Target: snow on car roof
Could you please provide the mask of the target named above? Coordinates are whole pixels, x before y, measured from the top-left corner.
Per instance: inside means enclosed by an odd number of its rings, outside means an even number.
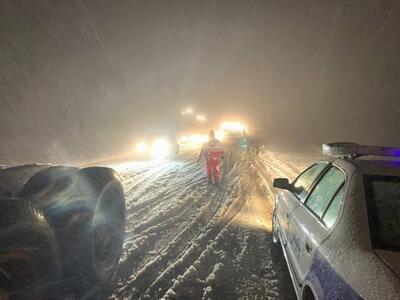
[[[389,175],[400,176],[400,147],[387,147],[377,146],[361,145],[354,143],[339,143],[334,143],[324,144],[322,148],[324,154],[330,156],[331,158],[336,157],[336,159],[331,159],[330,162],[341,160],[356,166],[363,174]]]
[[[358,158],[364,156],[380,156],[387,157],[400,158],[400,147],[375,146],[367,145],[360,145],[356,143],[342,142],[336,142],[334,143],[323,144],[322,147],[323,154],[330,156],[342,157],[344,158],[351,159]]]
[[[390,159],[384,159],[386,160],[379,159],[379,160],[374,157],[367,157],[370,159],[360,159],[349,161],[353,164],[357,166],[361,173],[366,174],[375,175],[396,176],[400,176],[400,160]]]

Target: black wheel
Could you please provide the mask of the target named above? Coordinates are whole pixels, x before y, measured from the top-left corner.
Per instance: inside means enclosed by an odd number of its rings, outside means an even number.
[[[25,201],[17,198],[0,198],[0,299],[53,299],[56,297],[55,290],[57,286],[60,272],[57,243],[53,233],[43,214]]]
[[[125,204],[123,190],[117,175],[111,168],[88,168],[79,170],[75,168],[54,167],[35,174],[25,186],[22,191],[22,195],[43,209],[56,229],[56,234],[61,249],[63,276],[66,281],[70,278],[79,278],[74,284],[73,293],[91,293],[90,289],[97,289],[98,285],[105,287],[111,283],[121,254],[125,223]]]
[[[310,287],[306,286],[303,291],[303,295],[302,299],[305,300],[315,300],[315,297]]]
[[[96,199],[96,206],[92,220],[91,225],[92,230],[90,236],[90,247],[91,251],[90,256],[91,263],[89,268],[93,282],[102,285],[106,285],[110,283],[114,277],[122,250],[122,246],[125,232],[125,202],[123,190],[120,181],[116,172],[108,168],[91,167],[80,170],[81,176],[86,179],[87,184],[92,188],[93,199]]]

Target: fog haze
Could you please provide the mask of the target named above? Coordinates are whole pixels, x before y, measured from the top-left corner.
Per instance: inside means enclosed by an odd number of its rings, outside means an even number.
[[[109,1],[57,1],[53,0],[25,1],[2,0],[0,4],[0,164],[12,164],[32,161],[69,163],[89,161],[125,154],[132,147],[135,137],[149,131],[163,131],[178,132],[183,129],[179,114],[182,108],[190,104],[206,114],[211,122],[204,127],[210,127],[227,115],[243,119],[256,131],[273,139],[286,140],[298,144],[318,144],[331,141],[355,141],[361,143],[399,145],[400,93],[400,1]]]

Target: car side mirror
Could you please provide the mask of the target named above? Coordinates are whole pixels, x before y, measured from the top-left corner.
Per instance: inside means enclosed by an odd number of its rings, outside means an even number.
[[[273,182],[273,187],[281,189],[290,190],[292,187],[287,178],[275,178]]]

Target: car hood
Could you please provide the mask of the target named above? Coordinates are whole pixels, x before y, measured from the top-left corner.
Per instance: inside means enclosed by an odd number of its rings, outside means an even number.
[[[388,265],[393,272],[399,277],[400,277],[400,252],[389,251],[383,250],[375,250],[375,253],[384,261],[386,265]]]

